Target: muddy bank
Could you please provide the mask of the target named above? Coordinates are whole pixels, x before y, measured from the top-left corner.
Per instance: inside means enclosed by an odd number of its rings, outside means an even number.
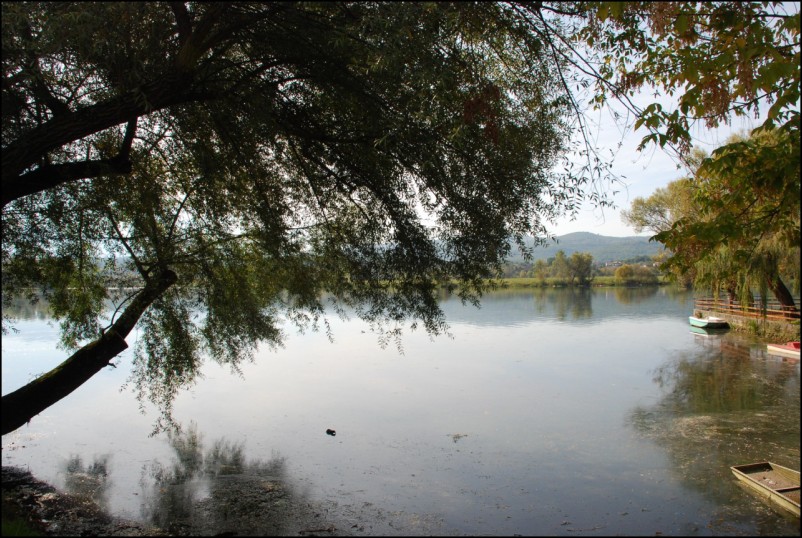
[[[249,477],[228,481],[226,499],[209,499],[196,503],[191,510],[173,514],[165,520],[165,528],[114,517],[104,512],[92,498],[60,492],[51,485],[37,479],[23,469],[3,466],[2,471],[3,503],[33,528],[47,535],[60,536],[184,536],[207,535],[269,535],[336,536],[346,534],[333,523],[321,518],[311,507],[292,502],[292,495],[282,488],[278,481],[262,480]]]
[[[136,522],[115,518],[105,513],[90,499],[65,494],[58,491],[52,486],[35,478],[28,472],[18,468],[2,466],[2,492],[4,505],[10,507],[20,519],[24,519],[31,527],[47,535],[64,536],[167,536],[161,529],[146,526]]]
[[[312,502],[294,494],[279,481],[265,476],[242,475],[232,476],[218,484],[217,495],[194,503],[191,509],[178,511],[163,519],[164,526],[156,526],[112,516],[105,512],[90,498],[61,492],[22,469],[3,466],[2,471],[2,487],[4,508],[10,506],[15,514],[45,535],[60,536],[245,536],[283,535],[287,536],[454,535],[458,533],[444,529],[441,519],[402,512],[383,510],[369,503]]]

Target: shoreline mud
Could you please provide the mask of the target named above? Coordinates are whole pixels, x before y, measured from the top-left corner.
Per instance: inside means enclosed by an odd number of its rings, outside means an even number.
[[[32,529],[45,535],[68,536],[167,536],[168,534],[158,528],[111,516],[103,512],[93,500],[59,492],[56,488],[34,477],[29,471],[16,467],[2,466],[2,490],[4,510],[7,506],[20,519],[24,520]]]
[[[458,530],[445,528],[440,518],[404,512],[386,511],[370,503],[345,503],[334,501],[312,501],[295,495],[277,481],[248,475],[233,477],[225,487],[226,494],[212,501],[201,501],[188,513],[170,518],[164,528],[109,515],[91,498],[62,492],[19,467],[2,466],[3,511],[26,523],[32,531],[51,536],[254,536],[274,535],[295,536],[354,536],[463,535]]]

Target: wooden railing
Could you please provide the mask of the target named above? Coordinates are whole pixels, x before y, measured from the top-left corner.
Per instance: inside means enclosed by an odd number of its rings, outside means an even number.
[[[732,302],[727,299],[703,298],[696,298],[694,302],[694,309],[716,312],[750,318],[758,318],[775,321],[787,321],[800,319],[800,313],[798,309],[791,307],[785,307],[775,301],[768,301],[765,311],[761,308],[759,300],[750,306],[743,306],[736,302]]]

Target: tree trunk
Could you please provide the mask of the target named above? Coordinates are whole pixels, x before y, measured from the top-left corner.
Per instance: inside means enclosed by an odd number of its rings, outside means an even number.
[[[799,311],[792,295],[778,274],[773,276],[768,278],[768,287],[773,293],[785,312],[787,317],[799,319]]]
[[[12,432],[52,405],[68,395],[109,364],[112,359],[128,347],[125,339],[146,309],[177,281],[177,275],[169,270],[165,270],[156,278],[149,280],[116,322],[99,338],[81,348],[60,365],[19,389],[2,397],[2,435]]]

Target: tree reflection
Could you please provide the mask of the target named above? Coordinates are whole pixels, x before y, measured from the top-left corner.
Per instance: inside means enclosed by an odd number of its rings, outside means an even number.
[[[759,525],[766,525],[766,534],[776,533],[776,514],[739,489],[729,469],[733,465],[768,460],[797,469],[800,455],[799,374],[795,364],[768,358],[762,349],[752,346],[735,335],[727,334],[692,352],[683,352],[656,369],[653,381],[663,389],[663,396],[652,406],[637,406],[626,418],[635,430],[664,448],[670,460],[670,467],[681,481],[691,488],[713,498],[724,507],[715,524],[721,532],[735,529],[744,514],[754,515],[755,503],[760,507]]]
[[[9,327],[13,327],[15,321],[28,320],[47,320],[51,318],[51,312],[48,301],[40,295],[36,294],[31,294],[25,297],[3,297],[3,302],[2,306],[3,314],[3,330],[6,330],[7,322]]]
[[[154,524],[171,532],[177,532],[184,524],[179,522],[192,519],[195,500],[202,494],[202,471],[201,466],[203,461],[201,436],[196,427],[193,423],[184,433],[168,433],[168,441],[176,456],[176,460],[168,467],[155,460],[150,467],[150,475],[154,480],[153,491],[150,495],[145,491],[146,504],[143,515],[151,520]],[[141,482],[144,489],[144,478]]]
[[[616,286],[614,289],[616,298],[620,304],[636,304],[650,299],[656,295],[658,291],[658,286],[648,286],[630,287]]]
[[[778,405],[784,396],[784,387],[790,371],[786,370],[779,379],[769,377],[767,372],[755,368],[749,358],[744,359],[736,355],[717,353],[715,357],[701,361],[683,357],[658,369],[654,380],[661,388],[669,390],[665,397],[665,404],[673,408],[678,415],[687,415],[703,413],[729,413],[739,411],[757,411],[766,406]]]
[[[170,433],[168,440],[176,456],[170,465],[155,463],[143,470],[142,485],[145,498],[143,516],[169,533],[180,535],[213,534],[238,534],[269,535],[286,534],[292,515],[298,515],[299,506],[305,505],[286,482],[285,459],[274,454],[268,461],[256,460],[246,461],[243,443],[235,443],[222,438],[215,441],[209,449],[205,451],[202,437],[194,423],[180,433]],[[146,487],[145,473],[154,481],[150,487]]]
[[[65,490],[76,497],[93,501],[104,509],[108,509],[108,493],[110,484],[109,477],[109,455],[95,456],[91,465],[85,466],[80,455],[71,455],[64,464],[65,482]]]
[[[533,290],[532,294],[537,312],[542,313],[552,310],[556,318],[561,321],[568,319],[577,320],[591,318],[593,314],[592,303],[593,292],[590,288],[582,287],[571,287],[557,290],[538,288]]]

